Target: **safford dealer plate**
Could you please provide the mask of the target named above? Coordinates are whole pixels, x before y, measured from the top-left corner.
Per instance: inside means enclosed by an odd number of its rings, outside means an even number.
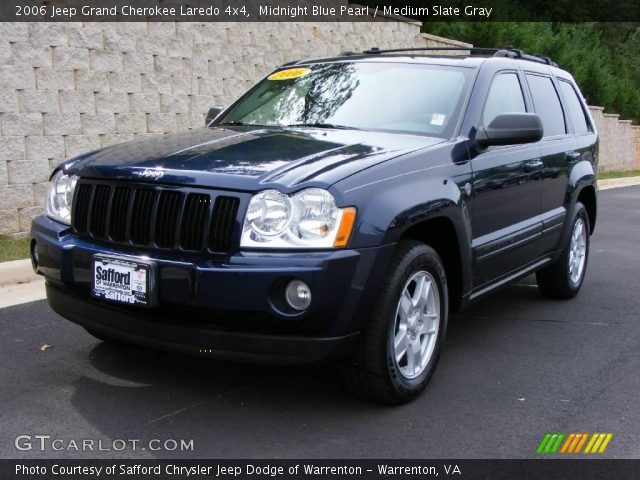
[[[147,306],[150,302],[150,266],[147,264],[115,257],[94,256],[92,296],[98,298],[131,305]]]

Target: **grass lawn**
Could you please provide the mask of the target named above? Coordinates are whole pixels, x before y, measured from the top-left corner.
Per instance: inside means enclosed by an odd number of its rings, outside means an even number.
[[[0,236],[0,262],[29,258],[30,238],[24,238],[16,239],[6,236]]]
[[[602,172],[598,173],[598,179],[602,180],[606,179],[610,179],[627,177],[631,177],[640,176],[640,170],[634,170],[630,171],[618,171]]]

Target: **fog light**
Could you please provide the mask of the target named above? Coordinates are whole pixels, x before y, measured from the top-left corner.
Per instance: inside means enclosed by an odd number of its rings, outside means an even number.
[[[308,308],[312,299],[310,288],[307,284],[300,280],[293,280],[286,286],[285,298],[289,306],[296,310],[301,311]]]

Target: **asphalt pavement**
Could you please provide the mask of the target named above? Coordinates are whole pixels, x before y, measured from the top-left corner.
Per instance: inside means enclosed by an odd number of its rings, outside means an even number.
[[[537,458],[536,448],[546,432],[612,432],[613,438],[602,458],[640,458],[640,186],[600,192],[598,217],[585,284],[580,294],[570,301],[552,301],[540,297],[533,276],[507,288],[451,318],[445,349],[438,368],[425,394],[413,403],[398,408],[370,404],[354,399],[331,370],[319,368],[277,368],[216,362],[128,346],[105,345],[87,334],[83,329],[56,316],[43,300],[0,310],[0,458]],[[193,441],[193,450],[151,450],[150,439],[162,440],[152,444],[158,449],[164,440]],[[76,451],[82,440],[94,441],[94,451]],[[49,435],[44,453],[35,435]],[[128,446],[123,452],[114,440],[124,440]],[[55,451],[49,441],[61,439]]]

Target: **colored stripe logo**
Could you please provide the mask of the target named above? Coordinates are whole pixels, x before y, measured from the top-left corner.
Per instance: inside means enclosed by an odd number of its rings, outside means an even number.
[[[537,449],[537,454],[577,454],[581,453],[590,454],[600,454],[604,453],[613,436],[613,433],[595,433],[576,432],[568,434],[558,433],[548,433],[544,436]]]

